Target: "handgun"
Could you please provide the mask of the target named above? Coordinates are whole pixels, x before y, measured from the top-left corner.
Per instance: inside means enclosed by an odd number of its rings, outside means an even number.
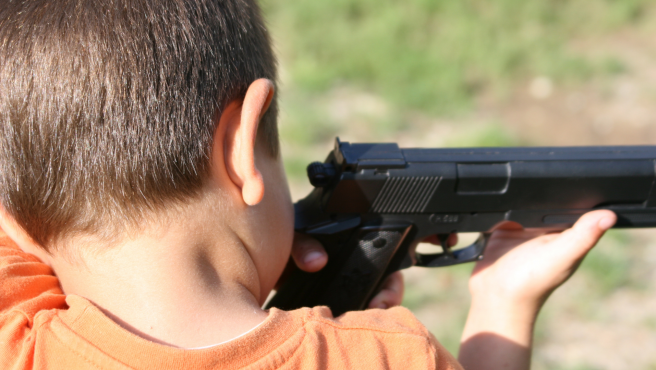
[[[310,235],[322,243],[328,254],[327,266],[314,274],[296,270],[277,291],[267,306],[288,310],[323,305],[330,307],[335,317],[347,311],[364,309],[379,289],[386,276],[398,270],[413,266],[440,267],[474,261],[482,258],[488,238],[494,230],[510,222],[516,227],[563,230],[569,227],[584,213],[598,209],[612,210],[617,216],[616,228],[656,227],[656,146],[523,147],[503,148],[400,148],[394,143],[343,143],[337,137],[334,148],[324,162],[312,162],[307,169],[309,179],[314,188],[307,197],[295,203],[295,231]],[[422,254],[415,251],[417,244],[429,236],[438,235],[445,241],[450,233],[479,232],[481,236],[471,245],[454,251],[444,241],[441,253]]]

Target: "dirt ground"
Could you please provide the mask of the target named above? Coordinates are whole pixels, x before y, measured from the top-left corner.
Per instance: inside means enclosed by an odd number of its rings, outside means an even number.
[[[656,141],[656,44],[649,35],[629,31],[612,36],[602,42],[598,40],[582,41],[572,45],[573,48],[582,49],[591,56],[600,55],[613,55],[626,67],[626,71],[614,77],[599,79],[576,89],[556,86],[544,77],[539,77],[527,82],[523,89],[518,89],[506,102],[481,101],[481,112],[498,117],[525,141],[545,145],[653,145]]]

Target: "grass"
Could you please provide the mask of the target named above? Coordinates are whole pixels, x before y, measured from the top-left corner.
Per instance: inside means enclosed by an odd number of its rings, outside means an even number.
[[[456,286],[467,289],[466,284],[474,264],[464,264],[437,269],[423,269],[429,271],[424,273],[428,282],[419,283],[407,286],[407,290],[404,295],[403,305],[411,309],[417,309],[429,303],[443,303],[452,299],[452,294],[444,292]],[[440,286],[445,289],[427,289],[427,286],[432,287]],[[464,291],[464,296],[468,293]]]
[[[406,278],[406,291],[404,295],[403,305],[413,311],[447,350],[454,354],[458,353],[460,338],[468,312],[465,308],[469,306],[468,279],[474,264],[464,264],[443,268],[413,268],[405,274]]]
[[[377,94],[405,109],[415,109],[435,114],[450,114],[466,111],[477,96],[486,91],[502,92],[518,80],[544,75],[559,81],[581,80],[600,73],[617,73],[623,71],[623,65],[611,56],[589,59],[569,47],[569,41],[614,30],[641,22],[651,8],[651,0],[471,0],[463,1],[441,0],[274,0],[266,0],[263,4],[282,58],[282,62],[293,84],[306,91],[323,92],[338,84],[349,84]]]
[[[614,230],[610,230],[600,242],[586,257],[580,267],[581,273],[587,275],[590,281],[591,291],[596,293],[600,297],[606,296],[624,287],[640,288],[641,284],[640,279],[635,276],[633,269],[639,262],[641,258],[639,251],[626,247],[632,245],[630,234],[626,231]]]

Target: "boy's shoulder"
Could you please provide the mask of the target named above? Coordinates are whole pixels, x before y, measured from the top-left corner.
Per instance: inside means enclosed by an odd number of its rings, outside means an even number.
[[[331,310],[328,307],[321,306],[310,309],[301,310],[298,312],[306,315],[309,324],[314,322],[320,325],[326,325],[335,328],[335,330],[355,330],[372,331],[394,335],[405,335],[425,337],[429,336],[429,332],[419,320],[407,309],[403,307],[395,307],[388,309],[371,309],[363,311],[354,311],[348,312],[338,317],[333,317]]]
[[[337,364],[352,368],[411,368],[462,369],[458,363],[417,319],[410,311],[402,307],[396,307],[384,310],[378,309],[350,312],[335,318],[328,307],[313,307],[283,313],[294,320],[302,320],[304,338],[303,343],[298,348],[299,358],[314,358],[310,363],[300,362],[296,364],[302,367],[309,366],[332,367]],[[273,321],[283,311],[271,311]]]

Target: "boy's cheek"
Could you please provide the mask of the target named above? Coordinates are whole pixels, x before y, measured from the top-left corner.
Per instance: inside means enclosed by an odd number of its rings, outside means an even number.
[[[289,261],[293,239],[293,222],[280,222],[285,217],[280,217],[270,225],[279,229],[268,235],[260,235],[265,239],[260,241],[263,249],[259,255],[260,259],[258,265],[262,267],[258,269],[261,277],[260,281],[262,292],[262,298],[265,299],[278,281]]]
[[[265,193],[261,204],[257,206],[262,208],[254,229],[255,235],[262,247],[258,254],[262,258],[259,265],[263,268],[259,271],[263,276],[261,283],[265,296],[272,289],[283,271],[290,257],[294,232],[294,214],[292,201],[281,161],[272,159],[261,170],[265,183]]]
[[[290,257],[293,242],[294,228],[294,220],[293,207],[290,197],[286,196],[281,201],[276,210],[272,211],[269,220],[274,228],[272,231],[274,237],[265,242],[273,253],[269,261],[276,266],[276,271],[274,271],[270,283],[274,285],[282,273]]]

